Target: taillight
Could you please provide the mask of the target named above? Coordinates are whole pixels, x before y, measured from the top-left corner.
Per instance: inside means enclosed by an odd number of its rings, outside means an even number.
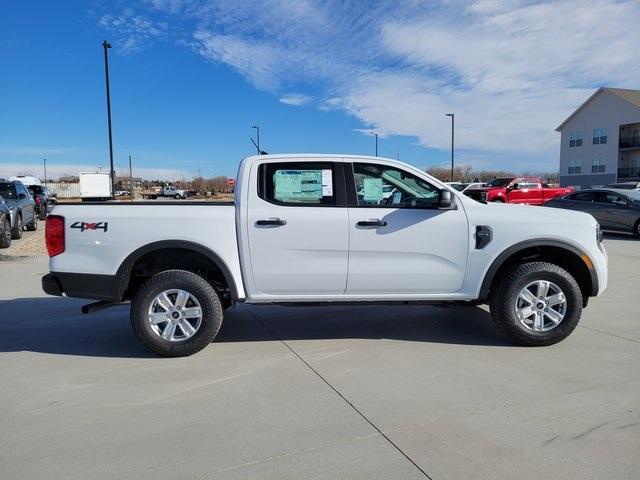
[[[57,215],[50,215],[46,217],[45,232],[45,237],[46,245],[49,257],[53,257],[62,253],[65,251],[64,217]]]

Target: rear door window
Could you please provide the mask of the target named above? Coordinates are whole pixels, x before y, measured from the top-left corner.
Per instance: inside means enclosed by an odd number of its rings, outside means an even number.
[[[269,202],[281,205],[302,206],[336,206],[335,166],[332,162],[321,162],[315,163],[305,162],[293,163],[269,163],[260,165],[258,193],[260,197]]]

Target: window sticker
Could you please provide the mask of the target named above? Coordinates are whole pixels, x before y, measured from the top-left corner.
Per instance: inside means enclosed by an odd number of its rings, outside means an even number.
[[[333,196],[333,190],[332,169],[322,169],[322,196]]]
[[[275,193],[276,198],[291,197],[291,196],[300,195],[302,191],[302,180],[301,171],[297,170],[277,170],[274,175]]]
[[[329,183],[329,194],[323,184],[323,170],[277,170],[274,175],[275,199],[281,201],[312,202],[316,202],[326,196],[332,196],[332,187]],[[331,170],[327,171],[331,174]]]
[[[383,183],[382,178],[364,178],[364,198],[363,198],[365,202],[378,202],[382,201],[383,197]]]

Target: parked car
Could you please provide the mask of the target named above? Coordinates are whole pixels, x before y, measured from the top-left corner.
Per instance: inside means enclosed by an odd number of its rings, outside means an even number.
[[[129,196],[130,194],[131,193],[127,190],[117,190],[116,192],[115,190],[114,196],[118,197],[119,196]]]
[[[605,291],[607,280],[607,259],[595,219],[584,213],[517,205],[506,207],[476,202],[414,167],[390,159],[344,155],[269,155],[248,157],[240,163],[235,203],[131,204],[107,203],[87,208],[80,203],[57,205],[47,219],[46,234],[50,273],[41,279],[45,293],[101,300],[83,307],[85,312],[131,300],[131,321],[135,334],[148,348],[164,356],[189,356],[211,343],[222,324],[223,309],[236,303],[308,305],[346,303],[450,303],[468,305],[488,303],[495,322],[516,344],[536,346],[553,344],[567,337],[577,325],[589,298]],[[385,184],[396,190],[385,200]],[[363,187],[362,199],[356,194]]]
[[[35,202],[24,185],[19,181],[0,181],[0,194],[4,199],[10,211],[12,230],[12,239],[18,239],[22,237],[23,227],[30,231],[35,231],[37,228],[37,222]]]
[[[178,199],[184,199],[188,197],[187,191],[182,189],[178,189],[177,187],[173,186],[165,186],[162,190],[160,196],[167,197],[172,197]]]
[[[11,244],[12,237],[11,234],[11,221],[10,210],[2,196],[0,196],[0,248],[8,248]]]
[[[36,210],[37,215],[39,220],[45,220],[47,214],[50,206],[54,201],[54,197],[47,188],[40,185],[29,185],[27,188],[35,202]]]
[[[640,192],[635,190],[593,189],[591,190],[583,190],[561,197],[556,198],[546,203],[545,206],[581,211],[591,214],[598,222],[603,230],[630,232],[640,239]]]
[[[480,188],[484,186],[485,184],[481,182],[474,182],[470,183],[460,182],[446,182],[448,183],[446,184],[451,186],[457,190],[464,193],[467,189],[472,188]]]
[[[606,188],[616,189],[633,190],[640,190],[640,182],[636,182],[635,181],[631,182],[622,182],[609,184],[604,187]]]
[[[548,187],[543,183],[539,177],[500,177],[492,180],[486,183],[481,187],[470,188],[465,191],[465,195],[482,202],[516,203],[534,205],[541,205],[552,198],[566,194],[574,191],[574,187]]]

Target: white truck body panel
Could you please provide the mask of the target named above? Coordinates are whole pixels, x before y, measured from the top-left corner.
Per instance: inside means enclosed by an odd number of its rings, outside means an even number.
[[[100,230],[82,232],[78,229],[66,229],[66,242],[68,246],[63,254],[50,258],[50,271],[67,272],[78,272],[107,275],[115,275],[119,267],[132,252],[148,244],[165,240],[181,240],[200,244],[220,257],[237,280],[238,294],[244,297],[236,238],[234,207],[227,205],[196,205],[186,208],[182,205],[124,204],[106,203],[102,205],[87,205],[77,204],[56,206],[53,213],[65,215],[65,224],[70,225],[76,222],[107,222],[107,233]]]
[[[240,165],[234,206],[209,204],[151,204],[58,205],[52,213],[66,217],[64,222],[108,222],[108,236],[100,231],[83,232],[66,229],[66,251],[50,259],[50,271],[114,275],[128,255],[147,244],[164,240],[182,240],[202,245],[222,259],[234,277],[239,298],[251,303],[319,301],[474,300],[479,297],[483,279],[498,256],[519,242],[555,239],[586,253],[597,271],[599,294],[606,288],[607,270],[606,252],[596,239],[596,221],[588,214],[557,209],[509,204],[481,204],[412,166],[376,157],[328,155],[249,156]],[[403,169],[442,189],[448,189],[454,197],[457,208],[452,210],[422,209],[283,206],[270,203],[260,198],[257,193],[258,165],[265,162],[309,161],[381,163]],[[483,249],[475,249],[475,232],[478,225],[490,225],[493,230],[493,240]],[[353,226],[358,220],[384,217],[389,228],[374,230],[359,230]],[[287,224],[276,228],[257,227],[256,220],[281,217]]]
[[[111,197],[111,183],[110,174],[107,172],[82,172],[79,174],[80,192],[81,198],[107,198]]]

